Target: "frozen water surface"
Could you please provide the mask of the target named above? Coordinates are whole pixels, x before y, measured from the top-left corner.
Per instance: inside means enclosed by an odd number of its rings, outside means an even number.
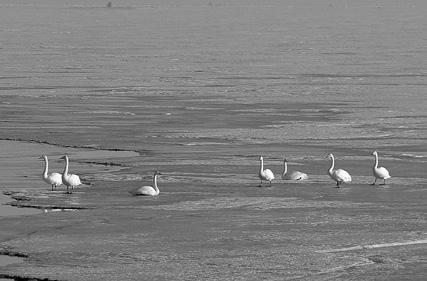
[[[0,255],[25,254],[26,258],[15,264],[0,264],[0,278],[29,278],[48,280],[290,280],[424,280],[426,271],[426,125],[426,70],[427,4],[423,0],[404,1],[273,0],[265,1],[246,0],[120,1],[109,1],[4,0],[0,4],[0,191],[5,193],[3,202],[26,209],[1,204],[0,225]],[[79,174],[86,183],[69,196],[63,186],[54,192],[39,178],[44,165],[37,158],[42,154],[49,155],[51,171],[62,171],[64,163],[57,159],[65,153],[70,155],[70,172]],[[326,173],[330,162],[324,157],[331,152],[335,154],[337,167],[350,171],[354,181],[337,190]],[[136,186],[150,184],[155,169],[164,173],[159,179],[160,196],[155,198],[131,197],[128,192]],[[392,177],[385,186],[372,186],[373,149],[379,151],[380,165],[388,168]],[[280,180],[283,156],[288,158],[293,168],[309,174],[310,180],[298,183]],[[277,178],[271,187],[258,187],[258,156],[263,154],[266,167],[273,170]],[[33,212],[13,216],[2,209]]]

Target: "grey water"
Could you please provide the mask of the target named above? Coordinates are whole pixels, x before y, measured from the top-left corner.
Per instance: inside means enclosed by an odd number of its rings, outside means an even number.
[[[111,1],[111,8],[106,0],[71,1],[59,0],[2,0],[0,6],[0,191],[21,191],[33,202],[42,206],[94,206],[91,211],[51,213],[30,217],[17,213],[25,210],[5,205],[11,198],[0,195],[0,223],[12,233],[21,234],[23,229],[9,221],[25,222],[31,236],[3,243],[33,254],[37,261],[15,266],[10,264],[4,271],[42,278],[69,279],[71,274],[85,280],[149,279],[153,276],[189,278],[180,274],[190,273],[197,278],[229,279],[249,276],[261,279],[302,277],[346,278],[354,272],[355,279],[399,278],[402,273],[423,281],[425,246],[402,251],[398,248],[387,250],[384,259],[369,257],[370,253],[353,253],[335,257],[314,255],[314,250],[407,241],[425,241],[425,222],[427,135],[426,121],[427,51],[427,1],[373,0],[310,0],[133,0]],[[95,184],[80,188],[72,197],[64,193],[64,186],[55,192],[39,178],[44,165],[36,159],[42,154],[49,155],[51,171],[61,171],[64,164],[57,159],[65,153],[71,154],[70,170]],[[259,154],[265,156],[266,165],[279,175],[285,155],[293,166],[309,174],[310,180],[301,184],[276,181],[271,188],[258,188],[257,168]],[[154,169],[164,173],[159,182],[161,194],[158,198],[142,200],[128,195],[128,189],[150,182]],[[335,154],[338,166],[351,172],[353,182],[337,190],[325,172],[330,163],[323,158],[331,152]],[[392,176],[388,185],[372,187],[373,149],[379,150],[381,164],[388,168]],[[132,243],[152,237],[154,259],[146,259]],[[37,231],[40,222],[49,222],[49,231]],[[159,222],[145,218],[171,212]],[[84,242],[75,232],[76,227],[86,230]],[[116,150],[127,153],[121,158],[108,153]],[[123,237],[130,237],[129,244],[122,244]],[[112,265],[121,266],[120,270],[111,270]],[[233,253],[243,253],[245,261]],[[112,255],[117,248],[124,254]],[[142,271],[135,264],[148,266]],[[70,219],[77,223],[68,227]],[[358,270],[361,260],[365,267]]]
[[[367,167],[359,171],[363,183],[371,180],[372,150],[377,149],[398,184],[424,183],[422,172],[427,156],[426,103],[427,68],[425,64],[427,29],[425,1],[343,1],[327,0],[211,1],[188,0],[178,1],[113,1],[109,9],[106,1],[65,1],[43,0],[34,2],[5,0],[0,3],[0,64],[0,138],[43,141],[47,143],[65,145],[54,150],[55,156],[70,150],[67,146],[119,149],[138,152],[141,156],[119,162],[124,166],[139,167],[138,174],[134,171],[123,174],[86,172],[93,179],[134,179],[151,174],[153,168],[166,169],[176,177],[167,180],[191,179],[194,175],[218,183],[223,179],[239,173],[238,182],[251,182],[255,173],[250,167],[257,164],[256,156],[262,153],[274,162],[276,172],[281,168],[278,163],[284,155],[296,162],[304,162],[315,179],[324,176],[325,154],[336,151],[341,161],[355,161]],[[31,152],[16,167],[29,169],[25,184],[37,189],[42,182],[35,176],[40,163],[33,163]],[[23,176],[11,165],[5,164],[5,173],[15,175],[14,184]],[[403,166],[402,162],[412,163],[413,167]]]
[[[0,217],[13,217],[25,215],[32,215],[41,213],[41,211],[37,209],[27,208],[19,208],[12,206],[6,204],[14,200],[10,198],[10,197],[0,193]]]
[[[8,256],[0,255],[0,266],[5,266],[11,264],[22,263],[22,261],[23,259],[19,257]],[[7,279],[1,279],[0,277],[0,280],[5,280]],[[9,279],[6,280],[10,280],[11,279]]]
[[[251,143],[317,139],[327,142],[336,138],[341,144],[349,138],[381,138],[379,145],[395,146],[396,141],[412,147],[422,145],[426,139],[425,91],[427,72],[425,62],[427,33],[425,15],[427,8],[425,1],[337,1],[333,0],[311,1],[279,0],[262,1],[200,1],[196,0],[172,1],[113,1],[111,9],[106,7],[107,1],[64,1],[42,0],[34,2],[8,0],[0,4],[1,47],[0,92],[4,122],[12,119],[7,109],[22,110],[24,120],[27,113],[35,120],[52,115],[59,116],[55,122],[19,123],[1,122],[2,135],[16,135],[16,129],[33,131],[38,128],[60,130],[66,121],[86,133],[102,123],[93,121],[100,116],[116,121],[150,117],[162,118],[163,131],[170,129],[171,138],[206,137],[220,143],[243,138]],[[72,115],[64,106],[75,97],[97,107],[81,109],[80,116],[88,115],[89,122]],[[257,128],[267,137],[261,141],[247,131]],[[289,121],[280,109],[294,103],[295,112],[288,112]],[[28,112],[28,106],[41,102],[40,112]],[[142,135],[151,132],[138,120]],[[334,117],[323,120],[327,113],[335,113]],[[368,146],[371,140],[356,144]],[[418,156],[419,148],[409,152]],[[280,130],[294,133],[276,133]]]

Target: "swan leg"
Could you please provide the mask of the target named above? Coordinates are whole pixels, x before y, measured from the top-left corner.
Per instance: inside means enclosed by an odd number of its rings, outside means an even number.
[[[259,187],[262,187],[262,179],[259,185]]]
[[[270,186],[269,184],[270,188],[272,186],[272,182],[270,181],[269,180]]]
[[[377,179],[376,177],[374,183],[370,184],[372,185],[375,185],[377,180]]]
[[[339,188],[340,188],[339,182],[338,181],[336,187]]]
[[[386,179],[384,179],[384,181],[382,185],[386,185]]]
[[[51,187],[51,191],[55,190],[54,189],[54,184],[52,184]]]

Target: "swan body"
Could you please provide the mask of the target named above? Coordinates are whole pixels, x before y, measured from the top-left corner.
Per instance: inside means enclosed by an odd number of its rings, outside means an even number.
[[[264,169],[263,159],[262,155],[259,159],[260,160],[260,164],[259,177],[261,181],[259,186],[262,186],[262,181],[269,181],[271,187],[271,183],[274,179],[275,178],[273,172],[269,169]]]
[[[285,180],[304,180],[308,179],[308,175],[305,173],[298,171],[292,171],[288,172],[287,169],[287,160],[285,157],[284,162],[284,170],[282,174],[282,179]]]
[[[145,186],[139,187],[129,192],[133,195],[136,196],[155,196],[159,195],[159,191],[160,192],[157,185],[157,176],[162,174],[156,170],[153,177],[153,186]]]
[[[334,170],[334,158],[333,154],[329,154],[328,157],[329,158],[331,159],[331,165],[328,171],[329,176],[337,183],[337,187],[339,188],[341,183],[347,183],[352,181],[350,174],[346,171],[342,169],[338,169]]]
[[[44,159],[45,165],[44,171],[42,175],[42,179],[47,183],[51,185],[52,191],[62,184],[62,175],[58,173],[54,172],[55,173],[48,174],[48,159],[46,155],[44,155],[40,157],[40,159]]]
[[[378,167],[378,155],[377,151],[375,151],[371,154],[375,156],[375,163],[373,167],[373,174],[375,178],[375,180],[373,184],[371,185],[375,185],[377,180],[378,179],[382,179],[384,180],[383,185],[387,184],[386,183],[386,179],[392,178],[391,177],[388,170],[386,168],[382,167]]]
[[[63,183],[67,186],[67,193],[71,193],[73,192],[74,188],[81,184],[81,182],[79,176],[74,174],[68,174],[69,160],[68,156],[66,155],[65,155],[59,159],[65,159],[65,166],[64,170],[62,174],[62,179]],[[71,188],[71,192],[69,190],[70,186]]]

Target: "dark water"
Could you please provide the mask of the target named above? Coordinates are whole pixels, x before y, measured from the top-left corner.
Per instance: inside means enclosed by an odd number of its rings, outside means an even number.
[[[1,56],[2,136],[21,136],[20,132],[30,133],[38,139],[60,138],[65,143],[76,132],[86,136],[78,139],[79,143],[101,142],[94,134],[101,130],[109,130],[108,143],[115,147],[128,137],[133,138],[132,143],[159,142],[156,135],[167,136],[175,142],[192,143],[193,138],[204,138],[208,142],[258,143],[312,141],[349,147],[410,146],[403,149],[410,155],[426,156],[419,146],[426,142],[425,90],[427,73],[425,63],[426,13],[427,5],[422,1],[374,1],[263,1],[189,1],[121,1],[106,9],[106,1],[35,1],[3,1],[1,9]],[[44,121],[50,116],[55,116],[55,120]],[[350,144],[347,139],[358,139]],[[51,132],[40,132],[42,128]]]
[[[329,279],[334,277],[348,280],[382,278],[381,271],[390,272],[391,278],[400,278],[399,269],[419,281],[418,272],[425,272],[425,247],[379,251],[380,259],[372,253],[347,253],[325,256],[316,250],[425,239],[426,159],[426,87],[427,3],[421,0],[405,1],[307,1],[195,0],[173,1],[112,1],[112,8],[107,8],[107,1],[9,1],[0,2],[0,137],[3,141],[0,191],[24,189],[34,204],[74,204],[93,207],[96,211],[87,211],[22,218],[31,228],[15,224],[10,233],[37,233],[5,243],[38,257],[45,252],[41,264],[50,264],[52,269],[64,268],[63,280],[76,278],[71,263],[82,265],[82,280],[90,280],[94,273],[100,278],[127,279],[173,277],[182,280],[208,278],[231,279],[237,276],[283,280],[287,278]],[[72,170],[95,184],[92,188],[83,188],[70,198],[61,193],[51,193],[40,179],[41,163],[35,160],[43,152],[56,159],[65,152],[70,153]],[[300,185],[279,182],[267,190],[256,189],[259,154],[264,155],[267,165],[280,177],[284,155],[291,161],[290,165],[309,174],[311,180]],[[127,190],[143,181],[147,184],[154,169],[165,173],[160,180],[161,197],[140,201],[127,195]],[[354,183],[338,191],[325,173],[330,163],[323,158],[332,151],[338,159],[336,164],[352,173]],[[390,185],[380,189],[371,189],[373,157],[369,154],[375,149],[379,151],[380,161],[391,173]],[[152,239],[151,254],[146,257],[137,252],[133,244],[117,245],[123,238],[145,244],[145,235]],[[37,263],[16,268],[7,272],[31,272],[40,277],[57,277],[54,272],[41,274]],[[109,275],[105,249],[87,247],[83,241],[111,249],[108,257],[116,261],[115,275]],[[136,268],[140,264],[157,266],[157,261],[164,265],[163,271]],[[140,218],[159,214],[160,223]],[[53,160],[52,169],[61,170],[63,163]],[[10,225],[11,218],[6,218],[1,225]],[[0,237],[10,237],[9,232],[0,232]],[[207,229],[209,245],[203,244]],[[285,260],[284,265],[268,257]],[[188,237],[187,228],[195,231]],[[59,235],[54,240],[50,231]]]
[[[144,158],[136,162],[156,167],[159,155],[163,155],[168,164],[183,163],[190,165],[221,163],[236,164],[231,173],[239,172],[238,166],[256,160],[259,153],[276,162],[285,156],[295,161],[318,161],[324,163],[323,157],[333,151],[340,159],[372,161],[371,150],[378,149],[381,158],[396,166],[401,159],[416,162],[416,168],[391,173],[397,176],[419,177],[426,160],[426,102],[424,97],[427,78],[425,41],[427,37],[425,14],[427,6],[423,1],[412,1],[404,4],[398,1],[268,1],[171,1],[120,1],[107,8],[105,1],[39,1],[30,3],[25,1],[3,1],[1,5],[0,108],[0,138],[42,141],[55,144],[139,151]],[[315,169],[311,173],[323,174],[325,170]]]

